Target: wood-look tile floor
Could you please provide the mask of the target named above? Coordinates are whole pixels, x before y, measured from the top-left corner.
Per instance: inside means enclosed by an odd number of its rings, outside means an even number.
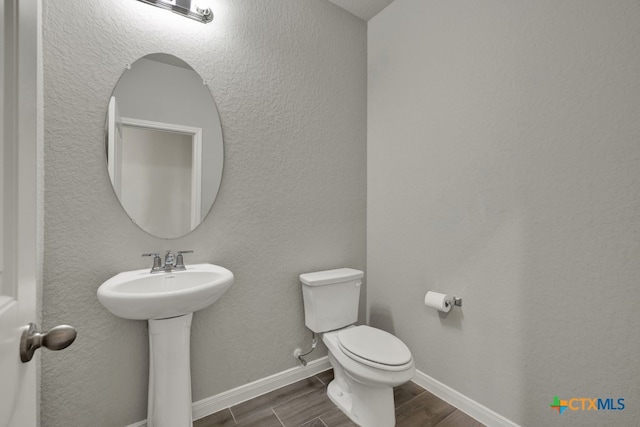
[[[333,371],[329,370],[289,385],[251,400],[221,411],[194,422],[194,427],[228,427],[232,426],[245,427],[350,427],[357,426],[332,403],[326,394],[326,386],[333,378]],[[394,389],[397,427],[483,427],[484,425],[413,383],[409,382]]]

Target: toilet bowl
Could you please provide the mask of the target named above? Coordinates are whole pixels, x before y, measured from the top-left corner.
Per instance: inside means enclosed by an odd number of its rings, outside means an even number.
[[[323,334],[322,339],[328,349],[330,362],[334,370],[334,379],[328,386],[327,393],[330,399],[355,423],[362,427],[395,427],[395,412],[393,394],[393,388],[410,380],[414,376],[415,366],[411,352],[401,340],[389,333],[366,325],[356,326],[360,288],[364,274],[362,271],[346,268],[303,274],[299,276],[302,283],[306,326],[314,332]]]
[[[396,337],[384,331],[366,326],[352,326],[323,334],[323,340],[329,351],[329,358],[334,371],[334,379],[329,385],[327,393],[330,399],[355,423],[363,427],[391,427],[395,425],[395,412],[393,396],[393,388],[410,380],[414,376],[415,366],[409,349]]]

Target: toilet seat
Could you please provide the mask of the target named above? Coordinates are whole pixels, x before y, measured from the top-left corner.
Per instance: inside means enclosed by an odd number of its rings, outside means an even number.
[[[411,352],[401,340],[391,334],[381,330],[364,325],[349,328],[341,331],[337,334],[337,342],[341,351],[350,358],[368,366],[383,370],[392,371],[400,371],[404,370],[413,363]]]

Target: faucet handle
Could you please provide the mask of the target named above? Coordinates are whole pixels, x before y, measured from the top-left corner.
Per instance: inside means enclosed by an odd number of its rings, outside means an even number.
[[[191,250],[182,250],[177,252],[176,262],[175,267],[176,269],[185,270],[186,268],[184,264],[183,256],[182,254],[188,253],[192,253],[195,251]]]
[[[149,256],[150,257],[154,257],[153,260],[153,266],[150,272],[154,272],[162,270],[162,261],[160,257],[160,254],[156,252],[152,252],[154,253],[143,253],[142,256],[145,257]]]

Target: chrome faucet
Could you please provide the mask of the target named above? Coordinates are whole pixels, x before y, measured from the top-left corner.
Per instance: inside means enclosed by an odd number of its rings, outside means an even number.
[[[183,254],[188,253],[193,253],[193,250],[178,251],[176,256],[173,254],[171,250],[167,250],[165,255],[164,264],[162,266],[162,260],[159,253],[146,253],[142,254],[143,257],[148,256],[153,256],[153,265],[151,269],[150,273],[155,273],[177,271],[187,270],[186,269],[183,258]]]
[[[164,267],[165,271],[169,272],[170,271],[175,267],[175,257],[171,250],[167,250],[165,256],[164,263]]]

